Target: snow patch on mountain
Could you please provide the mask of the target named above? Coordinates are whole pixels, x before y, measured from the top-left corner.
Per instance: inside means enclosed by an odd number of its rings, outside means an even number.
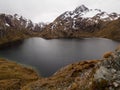
[[[92,31],[94,30],[90,29],[94,27],[98,29],[101,21],[105,21],[103,22],[115,20],[119,18],[120,18],[120,14],[114,13],[108,13],[99,9],[90,9],[85,6],[86,5],[82,5],[78,7],[75,10],[71,11],[67,11],[65,12],[54,20],[55,21],[51,23],[50,26],[50,30],[58,30],[56,29],[65,30],[85,30],[93,32]]]
[[[9,27],[10,25],[7,23],[4,24]]]
[[[91,10],[87,12],[84,12],[81,16],[81,17],[88,18],[94,17],[96,14],[101,13],[99,11],[95,10]]]
[[[83,5],[80,6],[76,8],[76,9],[72,11],[68,11],[64,13],[61,17],[61,19],[65,19],[69,18],[74,19],[80,18],[80,17],[84,19],[89,18],[100,19],[104,21],[113,20],[115,20],[119,18],[120,16],[119,14],[113,13],[110,14],[106,12],[102,11],[99,9],[90,9]]]

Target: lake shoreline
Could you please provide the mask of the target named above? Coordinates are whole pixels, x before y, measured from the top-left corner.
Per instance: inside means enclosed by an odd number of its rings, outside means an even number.
[[[11,41],[4,42],[0,42],[0,50],[3,46],[3,49],[5,47],[14,45],[19,43],[20,42],[24,41],[25,39],[34,38],[42,38],[47,40],[58,39],[78,39],[91,38],[101,38],[108,39],[116,41],[118,41],[119,43],[120,39],[115,39],[111,38],[101,37],[97,36],[99,37],[93,37],[95,36],[91,37],[92,36],[88,37],[58,37],[50,38],[39,36],[41,37],[37,36],[39,37],[36,36],[32,37],[34,36],[31,37],[22,38],[18,39],[14,40],[14,39]]]
[[[119,77],[119,73],[117,74],[115,73],[119,72],[119,66],[120,65],[116,66],[117,64],[120,60],[119,57],[120,59],[119,53],[120,55],[120,47],[119,47],[113,52],[108,52],[104,54],[102,59],[100,60],[89,60],[77,62],[66,66],[60,69],[54,74],[52,76],[45,78],[39,76],[32,70],[27,68],[23,68],[25,66],[19,66],[19,64],[3,59],[0,59],[0,64],[3,66],[0,66],[0,72],[2,72],[0,75],[6,75],[6,77],[2,78],[2,81],[0,78],[0,88],[4,90],[9,88],[11,90],[15,90],[19,88],[21,88],[18,90],[37,90],[37,89],[41,90],[45,89],[50,90],[58,90],[58,87],[60,90],[67,89],[74,90],[78,89],[91,90],[97,90],[95,89],[105,90],[102,88],[105,88],[109,90],[111,87],[115,89],[118,88],[117,90],[119,90],[120,86],[117,81],[119,81],[117,78]],[[7,73],[9,73],[9,70],[16,71],[16,70],[16,66],[18,69],[18,67],[22,68],[17,71],[20,74],[16,73],[13,73],[9,74],[9,77],[7,77]],[[111,73],[116,75],[114,78],[112,78],[110,77]],[[10,69],[8,70],[4,70],[4,72],[1,71],[2,70],[6,68],[4,67],[8,67]],[[113,81],[116,83],[117,83],[118,86],[116,88],[116,84],[114,84]],[[32,74],[29,74],[29,73],[33,73],[32,75],[36,75],[34,76],[30,76]],[[26,73],[29,77],[27,76],[28,79],[25,79],[26,78]],[[110,66],[109,69],[107,69],[107,65],[108,66]],[[25,72],[23,72],[21,74],[21,69]],[[12,84],[9,86],[9,81]],[[22,77],[18,75],[24,75]],[[24,71],[24,70],[25,69],[28,71]],[[111,79],[108,80],[108,78],[111,78]],[[101,72],[101,70],[103,71],[105,72]],[[114,70],[114,71],[111,70],[115,69]],[[108,72],[107,70],[108,70],[110,71]],[[111,62],[113,63],[108,63]],[[8,84],[4,84],[7,83],[8,83]],[[26,72],[30,72],[28,73]],[[15,74],[15,76],[13,75]],[[32,80],[30,79],[34,79]],[[115,78],[117,79],[114,79]],[[24,79],[24,82],[23,80]],[[23,84],[20,84],[21,83]],[[89,83],[91,84],[88,84]]]
[[[35,67],[38,72],[43,76],[45,77],[50,76],[54,73],[59,69],[69,64],[76,62],[80,60],[87,60],[100,59],[102,54],[107,51],[115,49],[113,48],[119,45],[119,42],[116,42],[108,39],[100,38],[85,38],[80,39],[72,38],[73,39],[68,38],[64,39],[65,38],[57,39],[46,39],[35,37],[34,38],[30,38],[26,39],[22,42],[17,44],[11,44],[14,45],[0,50],[1,57],[10,59],[20,63]]]

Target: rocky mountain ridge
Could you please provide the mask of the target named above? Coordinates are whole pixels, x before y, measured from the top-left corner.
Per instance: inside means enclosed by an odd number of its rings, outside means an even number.
[[[111,20],[115,20],[119,18],[120,16],[120,14],[114,13],[110,13],[110,14],[106,12],[99,9],[90,9],[84,5],[82,5],[76,8],[76,9],[72,11],[68,11],[63,14],[62,13],[62,17],[64,17],[64,19],[70,17],[74,19],[82,17],[83,19],[86,18],[93,19],[94,20],[99,20],[100,19],[104,21]],[[94,21],[96,22],[98,21]]]
[[[21,40],[31,37],[40,37],[49,39],[58,38],[84,38],[95,37],[106,38],[116,40],[120,40],[120,28],[120,14],[114,13],[109,13],[102,11],[99,9],[90,9],[83,5],[81,5],[74,10],[72,11],[68,11],[64,13],[58,17],[52,22],[48,24],[42,23],[38,23],[34,24],[32,21],[25,18],[16,14],[15,15],[1,14],[0,15],[0,44],[2,44],[14,41]]]
[[[42,23],[33,23],[32,21],[25,18],[16,14],[12,15],[6,14],[0,14],[0,45],[6,43],[15,41],[24,39],[29,37],[38,36],[39,36],[40,32],[45,29],[46,24],[41,22]]]
[[[21,29],[21,28],[35,31],[41,31],[46,25],[46,24],[42,22],[40,23],[34,23],[30,20],[27,19],[23,17],[18,15],[18,14],[11,15],[7,14],[0,14],[0,29],[4,28],[3,29],[6,27],[7,28],[8,27],[12,27]]]
[[[55,20],[53,23],[53,26],[51,28],[53,31],[56,25],[57,27],[57,23],[58,25],[59,23],[62,25],[64,25],[65,28],[62,30],[67,30],[66,24],[71,23],[71,28],[75,30],[78,29],[79,29],[79,24],[77,27],[77,24],[82,23],[88,23],[90,25],[98,24],[100,21],[108,21],[117,20],[120,16],[120,14],[114,13],[110,13],[110,14],[106,12],[102,11],[99,9],[90,9],[83,5],[80,6],[75,9],[76,10],[71,11],[67,11],[61,15],[57,18]],[[64,24],[63,24],[59,22],[63,22],[61,21],[65,21]],[[84,27],[83,25],[82,27]]]
[[[70,11],[66,11],[66,12],[62,14],[58,17],[51,23],[45,27],[45,29],[42,33],[42,37],[49,38],[58,38],[65,37],[63,38],[68,37],[68,38],[71,37],[75,38],[90,37],[100,37],[98,36],[108,38],[110,37],[106,35],[99,35],[101,34],[100,32],[104,30],[105,28],[106,30],[106,26],[107,26],[111,23],[113,23],[112,27],[113,26],[117,27],[119,26],[116,26],[113,22],[118,22],[116,21],[120,19],[120,14],[114,13],[110,13],[110,14],[106,12],[102,11],[99,9],[90,9],[83,5],[80,6],[75,9],[76,10]],[[107,31],[110,32],[112,31]]]

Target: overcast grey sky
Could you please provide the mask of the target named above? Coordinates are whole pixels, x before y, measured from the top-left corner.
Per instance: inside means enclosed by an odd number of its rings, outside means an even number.
[[[30,19],[34,22],[50,22],[52,21],[58,16],[64,12],[69,10],[69,11],[73,10],[78,6],[82,4],[83,4],[90,8],[95,8],[102,9],[104,11],[111,12],[115,12],[120,13],[120,0],[0,0],[0,13],[14,14],[16,13],[25,17],[26,18]]]

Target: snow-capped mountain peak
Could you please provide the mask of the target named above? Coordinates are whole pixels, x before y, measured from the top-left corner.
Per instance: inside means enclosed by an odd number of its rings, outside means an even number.
[[[72,12],[76,13],[80,13],[89,11],[89,9],[84,5],[82,5],[78,7]]]
[[[75,19],[79,18],[88,19],[101,20],[105,21],[114,20],[118,19],[120,16],[119,14],[115,13],[110,13],[110,14],[106,12],[99,9],[90,9],[84,5],[82,5],[76,8],[76,9],[72,11],[68,11],[61,15],[60,18],[63,19],[69,19],[67,18]]]
[[[96,30],[98,30],[99,26],[99,25],[101,22],[101,21],[105,22],[115,20],[119,18],[120,18],[120,14],[114,13],[108,13],[99,9],[90,9],[84,5],[82,5],[78,7],[75,10],[71,11],[67,11],[55,19],[54,22],[53,22],[49,25],[49,29],[54,30],[59,30],[57,29],[64,30],[83,30],[92,31],[90,32],[94,31],[93,28]]]

